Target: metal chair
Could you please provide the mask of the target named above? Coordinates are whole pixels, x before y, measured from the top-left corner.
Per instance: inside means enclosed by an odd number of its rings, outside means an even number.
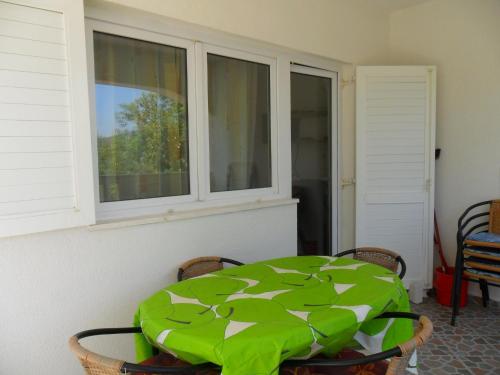
[[[177,280],[181,281],[208,273],[217,271],[223,269],[223,264],[227,263],[239,266],[244,264],[241,262],[227,258],[214,256],[208,256],[204,257],[200,257],[189,260],[185,262],[179,267],[177,276]]]
[[[147,364],[136,364],[117,359],[106,357],[90,351],[82,346],[79,341],[84,338],[93,336],[131,333],[140,334],[142,330],[138,327],[131,327],[127,328],[108,328],[88,330],[78,333],[70,338],[69,345],[71,350],[77,357],[88,375],[116,375],[129,373],[152,374],[195,374],[214,375],[220,373],[220,367],[213,364],[192,365],[178,360],[176,366],[158,366]],[[316,371],[323,369],[356,366],[392,358],[387,368],[386,375],[404,375],[410,358],[414,351],[424,345],[432,335],[433,327],[431,322],[427,317],[407,312],[389,312],[380,315],[375,319],[398,318],[418,320],[419,324],[411,339],[391,349],[378,353],[354,359],[340,360],[314,357],[306,360],[287,360],[280,365],[280,369],[298,369],[306,367],[313,367],[317,375],[329,374]]]
[[[361,247],[338,253],[336,256],[341,257],[352,254],[354,259],[362,261],[379,265],[384,267],[396,273],[400,265],[401,268],[398,276],[401,280],[405,276],[406,270],[406,264],[400,255],[393,251],[381,248],[371,247]]]
[[[459,309],[462,279],[478,283],[482,292],[483,304],[486,308],[489,300],[488,285],[500,287],[500,200],[490,200],[477,203],[468,207],[460,217],[458,221],[457,240],[457,248],[453,289],[452,294],[452,312],[451,325],[455,325]],[[493,241],[484,241],[489,237],[493,237]]]

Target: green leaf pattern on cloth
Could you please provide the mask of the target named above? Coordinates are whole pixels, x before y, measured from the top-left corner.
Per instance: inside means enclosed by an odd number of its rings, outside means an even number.
[[[285,359],[310,357],[319,352],[332,354],[355,341],[374,352],[388,349],[410,338],[414,332],[410,320],[372,319],[386,311],[409,311],[409,303],[405,288],[397,276],[383,267],[347,258],[304,256],[274,259],[223,270],[170,285],[141,303],[134,319],[135,325],[141,327],[144,335],[136,335],[136,352],[138,362],[149,358],[155,346],[193,364],[211,362],[222,366],[224,375],[276,374],[280,363]]]

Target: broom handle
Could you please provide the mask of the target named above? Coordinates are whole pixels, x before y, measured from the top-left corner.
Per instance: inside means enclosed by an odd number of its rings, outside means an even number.
[[[445,273],[447,272],[449,267],[444,256],[440,236],[439,229],[437,221],[436,213],[434,210],[434,242],[437,244],[439,257],[440,257],[441,265],[442,268]]]

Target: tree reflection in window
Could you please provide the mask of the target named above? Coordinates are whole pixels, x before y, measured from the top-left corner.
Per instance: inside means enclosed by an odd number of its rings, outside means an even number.
[[[189,194],[188,126],[187,113],[187,93],[185,67],[186,57],[183,49],[104,34],[94,33],[96,70],[96,113],[100,198],[101,202],[172,196]]]

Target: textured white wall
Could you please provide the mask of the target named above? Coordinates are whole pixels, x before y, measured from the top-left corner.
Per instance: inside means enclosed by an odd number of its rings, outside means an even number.
[[[110,2],[135,8],[247,37],[348,62],[377,63],[381,56],[388,52],[387,39],[389,30],[388,13],[379,8],[370,0],[254,0],[250,1],[240,0],[110,0]]]
[[[436,163],[436,191],[435,202],[442,240],[448,262],[454,262],[456,250],[455,236],[458,217],[467,206],[477,202],[500,197],[500,0],[435,0],[391,14],[391,28],[390,39],[392,62],[400,64],[437,64],[437,130],[436,145],[442,149],[441,157]],[[491,288],[499,300],[498,288]]]

